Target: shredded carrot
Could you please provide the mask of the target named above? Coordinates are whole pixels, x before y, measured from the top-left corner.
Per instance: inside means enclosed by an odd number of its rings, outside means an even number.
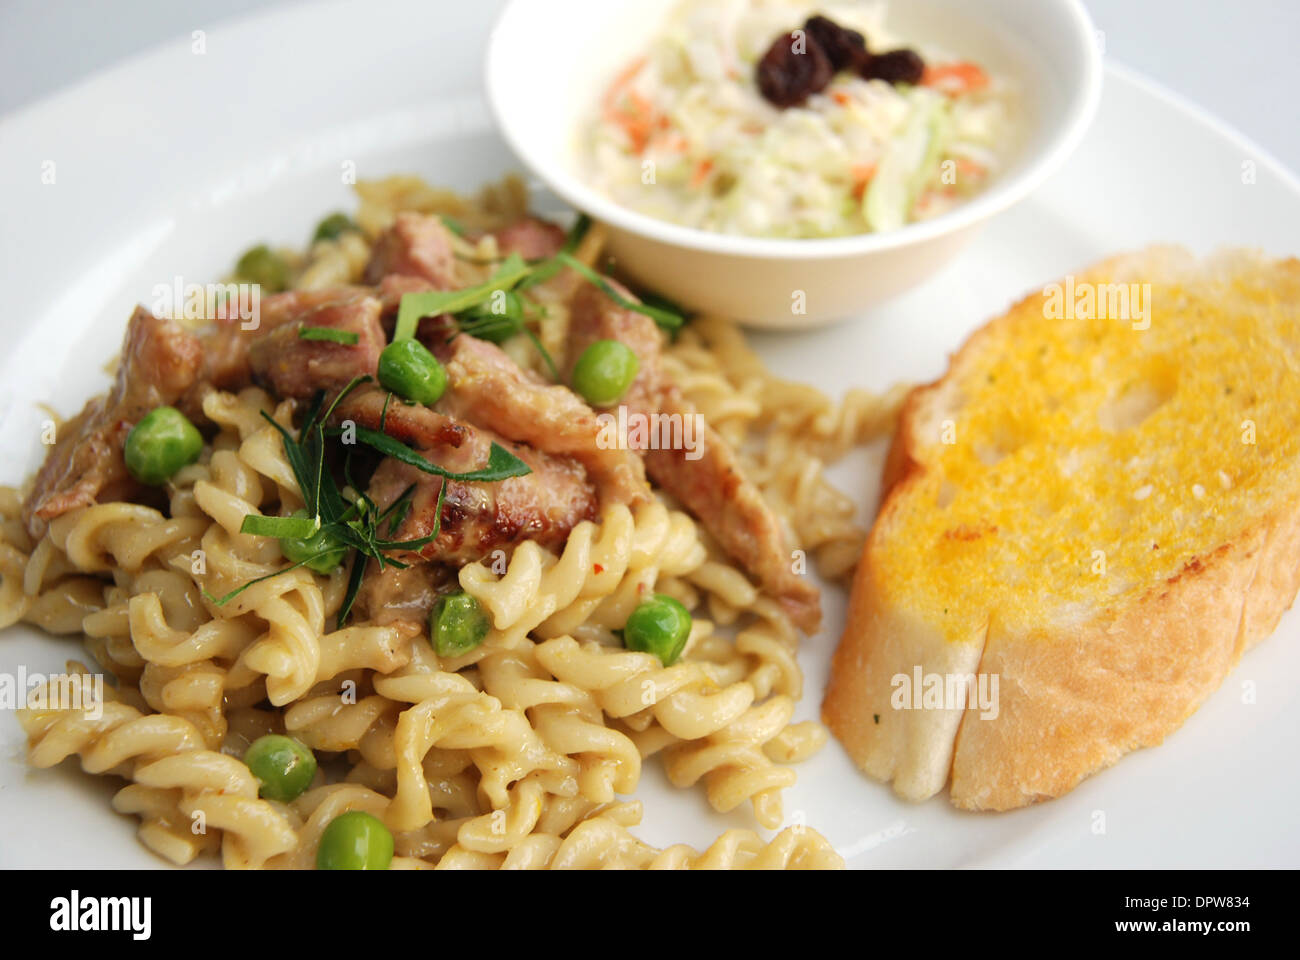
[[[973,62],[965,61],[957,62],[926,67],[922,80],[923,85],[936,88],[950,95],[958,95],[983,89],[989,84],[989,78],[982,68]]]
[[[653,107],[649,100],[643,95],[634,90],[627,93],[627,98],[635,112],[642,114],[650,114],[654,112]]]
[[[852,103],[852,99],[849,94],[843,91],[836,91],[832,93],[832,97],[837,104],[847,107]]]
[[[644,151],[654,127],[660,125],[660,118],[656,117],[652,104],[639,92],[626,89],[645,65],[646,58],[640,57],[631,62],[614,80],[607,90],[602,104],[606,120],[617,125],[623,129],[634,151],[640,153]]]
[[[681,133],[671,129],[666,133],[661,129],[652,136],[648,144],[648,148],[657,152],[665,151],[679,154],[687,152],[690,143]]]
[[[621,127],[627,136],[635,153],[643,153],[650,138],[650,126],[643,118],[627,113],[614,113],[607,115],[607,119]]]
[[[956,160],[956,167],[958,174],[964,177],[969,177],[973,179],[984,177],[987,173],[987,169],[984,165],[965,157],[958,157]]]
[[[705,183],[713,167],[713,161],[710,159],[704,159],[697,164],[690,180],[690,186],[693,188],[699,188]]]
[[[876,173],[877,165],[872,163],[869,164],[857,164],[850,168],[852,183],[852,193],[855,198],[861,199],[869,183]]]
[[[634,59],[611,83],[606,92],[603,104],[606,110],[615,110],[618,97],[622,91],[636,76],[645,65],[647,59],[643,56]]]

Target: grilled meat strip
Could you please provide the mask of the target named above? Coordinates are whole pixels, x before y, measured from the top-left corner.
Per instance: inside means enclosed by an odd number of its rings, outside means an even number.
[[[550,548],[559,548],[577,523],[597,516],[598,497],[582,466],[573,459],[548,454],[524,444],[513,443],[490,430],[460,421],[425,407],[390,400],[385,414],[386,391],[364,387],[342,400],[334,414],[335,423],[349,421],[384,432],[416,449],[425,458],[454,473],[464,473],[485,467],[493,441],[503,445],[531,467],[530,474],[489,483],[448,481],[387,457],[381,462],[370,481],[368,493],[382,510],[393,503],[408,487],[415,486],[411,508],[396,531],[383,530],[386,538],[397,540],[419,539],[431,533],[437,519],[436,504],[443,483],[447,483],[439,536],[417,552],[425,560],[461,564],[482,558],[498,547],[511,547],[528,538]]]
[[[108,394],[91,399],[77,416],[61,426],[55,448],[47,455],[22,510],[23,523],[34,538],[41,536],[50,520],[66,512],[106,499],[125,499],[139,488],[127,471],[122,452],[127,434],[137,421],[156,406],[175,404],[193,387],[202,365],[202,348],[198,339],[170,319],[160,319],[140,305],[130,318],[113,387]]]
[[[583,464],[600,489],[601,497],[634,505],[650,497],[643,464],[633,451],[602,447],[600,440],[601,426],[594,411],[568,387],[550,384],[520,367],[494,343],[462,335],[450,342],[430,343],[445,364],[449,388],[437,408],[460,419],[470,418],[509,439],[524,442],[545,453],[569,456]]]
[[[713,429],[704,423],[695,453],[684,449],[643,450],[647,473],[658,486],[677,499],[702,522],[726,551],[750,571],[767,588],[773,591],[793,621],[809,634],[816,631],[821,617],[819,592],[811,582],[793,573],[791,552],[778,521],[756,486],[746,477],[735,453]],[[572,366],[590,344],[601,339],[618,339],[638,354],[639,368],[635,381],[621,400],[631,413],[694,416],[695,412],[660,366],[660,334],[652,319],[620,306],[594,286],[585,283],[576,290],[571,306],[567,367],[571,378]]]
[[[282,323],[251,343],[248,350],[251,372],[256,381],[266,386],[278,396],[308,399],[319,390],[330,392],[341,389],[355,377],[375,374],[380,354],[388,343],[380,323],[381,300],[345,289],[336,298],[306,309],[291,322]],[[309,328],[322,328],[357,335],[357,344],[346,344],[324,340],[302,339],[300,332]]]

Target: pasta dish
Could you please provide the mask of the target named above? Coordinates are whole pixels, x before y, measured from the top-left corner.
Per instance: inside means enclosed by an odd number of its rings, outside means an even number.
[[[523,185],[511,179],[466,198],[400,176],[359,185],[359,212],[325,218],[305,252],[250,249],[227,282],[193,290],[166,311],[141,305],[130,318],[111,389],[57,428],[43,466],[22,489],[0,488],[0,622],[82,637],[96,667],[77,662],[33,692],[19,716],[36,768],[75,758],[86,772],[123,778],[112,806],[138,818],[141,842],[175,864],[217,852],[228,868],[835,867],[843,861],[814,829],[787,822],[781,795],[827,735],[818,722],[791,722],[802,687],[797,645],[821,620],[813,569],[832,582],[848,575],[863,546],[852,503],[823,477],[823,466],[890,428],[901,390],[881,398],[856,390],[839,402],[769,374],[726,319],[694,316],[629,290],[603,272],[601,230],[580,220],[569,232],[529,214]],[[714,811],[747,808],[773,840],[746,829],[728,831],[706,850],[652,848],[632,834],[642,812],[633,794],[645,762],[660,762],[675,787],[698,787]]]

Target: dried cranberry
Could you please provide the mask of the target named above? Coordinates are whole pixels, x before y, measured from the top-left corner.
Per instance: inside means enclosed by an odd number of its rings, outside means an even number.
[[[805,34],[802,41],[803,52],[796,52],[795,45],[801,41],[791,32],[776,39],[757,65],[757,81],[761,94],[773,104],[782,108],[802,104],[809,95],[821,91],[829,84],[834,72],[827,54],[811,35]]]
[[[864,36],[860,32],[843,27],[823,15],[815,15],[805,23],[804,28],[806,35],[816,40],[826,54],[834,70],[855,70],[869,58]]]
[[[925,66],[921,57],[912,50],[903,48],[872,56],[858,70],[865,79],[880,79],[892,84],[918,84],[923,77]]]

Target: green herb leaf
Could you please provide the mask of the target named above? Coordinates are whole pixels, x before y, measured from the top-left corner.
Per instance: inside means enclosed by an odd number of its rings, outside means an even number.
[[[318,416],[324,401],[325,394],[325,390],[317,390],[314,394],[304,416],[300,432],[300,436],[305,436],[306,434],[316,422]]]
[[[463,473],[455,473],[429,461],[405,444],[383,433],[359,426],[355,429],[357,440],[394,459],[427,473],[460,482],[493,482],[531,473],[531,468],[521,459],[495,442],[491,446],[488,464],[480,469]],[[330,433],[341,432],[336,429]]]
[[[553,380],[557,382],[561,380],[556,364],[549,353],[543,345],[539,337],[535,334],[531,328],[524,326],[523,331],[533,344],[543,359]]]
[[[335,397],[330,404],[320,422],[327,421],[340,402],[355,389],[362,384],[371,382],[374,378],[369,375],[362,375],[353,378]]]
[[[496,290],[511,290],[530,273],[530,267],[516,252],[504,259],[490,279],[479,285],[452,291],[433,291],[405,294],[401,299],[393,338],[393,342],[414,338],[420,318],[442,314],[458,314],[487,301]]]
[[[317,533],[321,526],[319,516],[311,517],[282,517],[248,514],[243,519],[240,530],[242,534],[279,538],[307,539]]]
[[[359,333],[326,327],[304,325],[299,327],[298,335],[300,339],[310,341],[324,341],[347,345],[356,345],[359,341]]]
[[[566,264],[557,256],[536,262],[535,268],[528,278],[522,283],[520,287],[531,287],[549,280],[563,269]],[[585,214],[580,214],[567,232],[565,241],[560,251],[561,254],[572,254],[578,247],[590,228],[592,220]]]
[[[580,244],[588,232],[592,221],[586,213],[580,213],[566,235],[566,239],[561,251],[565,253],[572,253]]]
[[[358,552],[354,554],[345,594],[337,615],[336,629],[342,629],[348,617],[357,596],[367,562],[367,558],[364,553]]]
[[[323,551],[268,574],[256,578],[247,582],[224,595],[218,598],[209,593],[205,587],[201,587],[201,593],[204,598],[218,606],[222,606],[256,584],[269,580],[284,573],[289,572],[327,554],[332,551]]]
[[[435,515],[434,524],[430,533],[424,537],[405,541],[381,540],[375,540],[376,544],[383,549],[395,549],[416,550],[432,542],[439,536],[441,524],[442,511],[448,484],[445,480],[440,487],[434,510]],[[413,486],[407,490],[415,489]]]
[[[279,432],[282,438],[285,454],[304,499],[311,488],[311,475],[303,450],[299,444],[288,431],[264,411],[259,411],[261,416]]]
[[[667,309],[634,302],[628,299],[619,292],[602,276],[567,253],[561,252],[556,259],[573,269],[598,287],[621,307],[640,313],[651,318],[661,327],[670,331],[678,330],[684,323],[684,317],[680,314]]]
[[[525,322],[524,299],[511,291],[507,296],[508,311],[503,314],[493,313],[480,307],[457,319],[458,332],[496,343],[500,343],[512,336],[520,334],[527,336],[541,357],[553,380],[558,382],[560,378],[557,366],[538,336]]]
[[[376,524],[382,524],[387,519],[390,523],[390,533],[395,531],[400,525],[409,511],[416,485],[411,483],[377,518]],[[401,519],[392,519],[399,516]]]

